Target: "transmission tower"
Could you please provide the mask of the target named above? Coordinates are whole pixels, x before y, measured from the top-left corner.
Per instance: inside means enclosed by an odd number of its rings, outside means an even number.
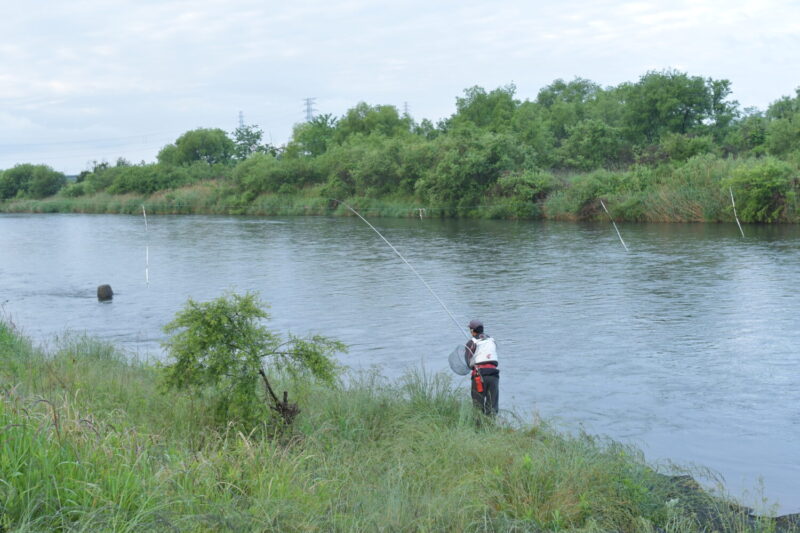
[[[410,110],[408,102],[407,101],[405,102],[403,107],[405,116],[410,116]]]
[[[306,121],[309,122],[313,120],[315,111],[314,106],[315,101],[317,97],[309,97],[304,99],[306,112]]]
[[[239,111],[238,118],[239,124],[239,128],[243,128],[244,126],[244,116],[242,111]]]

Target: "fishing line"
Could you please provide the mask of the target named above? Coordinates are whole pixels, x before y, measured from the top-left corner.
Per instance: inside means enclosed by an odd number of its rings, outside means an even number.
[[[469,339],[469,335],[456,319],[441,299],[417,271],[393,245],[368,221],[358,212],[353,208],[344,202],[335,199],[331,199],[346,207],[372,229],[400,258],[411,270],[435,298],[461,332]]]
[[[147,217],[145,207],[142,203],[142,210],[144,219],[146,238],[146,246],[145,269],[146,284],[149,288],[149,237],[148,230]]]
[[[745,237],[743,230],[737,215],[734,197],[733,194],[732,189],[729,185],[729,190],[733,208],[734,216],[743,238]]]
[[[629,251],[627,246],[622,238],[620,233],[615,222],[611,216],[605,205],[601,199],[600,201],[601,205],[611,221],[616,232],[622,244],[626,251],[626,252]]]

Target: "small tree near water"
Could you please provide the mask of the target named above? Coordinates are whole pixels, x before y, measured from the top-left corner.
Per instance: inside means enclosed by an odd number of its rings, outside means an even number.
[[[289,402],[285,390],[282,399],[277,396],[272,386],[266,367],[293,375],[307,374],[331,384],[336,376],[336,367],[332,355],[347,348],[340,342],[320,336],[302,338],[292,335],[285,339],[261,325],[269,316],[255,294],[248,293],[244,295],[227,294],[209,302],[195,302],[190,298],[186,305],[163,329],[172,336],[164,344],[172,361],[165,368],[167,385],[174,388],[191,390],[196,393],[211,395],[219,418],[226,422],[252,423],[265,419],[269,408],[277,412],[288,425],[300,411],[297,405]]]

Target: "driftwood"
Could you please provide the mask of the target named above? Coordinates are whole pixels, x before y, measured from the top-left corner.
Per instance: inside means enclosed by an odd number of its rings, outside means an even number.
[[[300,412],[299,406],[297,404],[288,402],[288,392],[283,390],[283,401],[279,400],[273,390],[263,369],[259,369],[259,373],[261,376],[268,394],[273,399],[273,404],[269,406],[279,414],[280,414],[286,424],[291,425],[294,419]]]

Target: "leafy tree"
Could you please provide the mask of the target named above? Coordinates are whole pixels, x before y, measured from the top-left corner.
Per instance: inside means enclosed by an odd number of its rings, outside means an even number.
[[[766,117],[770,120],[789,118],[800,112],[800,86],[796,90],[796,97],[792,98],[792,97],[785,96],[774,102],[769,106],[766,112]]]
[[[166,164],[181,165],[191,164],[196,161],[201,161],[211,165],[220,163],[225,164],[231,162],[235,147],[234,143],[221,128],[211,129],[199,128],[185,133],[176,140],[175,144],[165,146],[158,155],[158,161]]]
[[[450,124],[452,128],[468,122],[479,128],[495,132],[505,132],[510,129],[512,118],[519,102],[513,98],[516,91],[515,85],[510,84],[504,87],[498,88],[488,93],[481,87],[475,86],[464,91],[464,97],[456,98],[457,113],[451,118]]]
[[[342,143],[349,137],[356,134],[370,135],[379,134],[389,137],[410,133],[411,127],[411,120],[407,117],[401,117],[396,107],[388,105],[381,105],[371,106],[363,102],[350,109],[337,122],[332,140],[338,143]]]
[[[737,120],[735,120],[723,143],[723,147],[726,152],[737,154],[751,152],[757,155],[763,154],[768,122],[763,113],[755,109],[746,109],[743,117]]]
[[[731,84],[729,80],[714,80],[708,77],[706,84],[710,99],[710,118],[712,122],[709,126],[712,134],[716,142],[721,142],[728,133],[733,122],[739,115],[738,106],[738,102],[734,101],[726,101],[731,93]]]
[[[232,132],[234,142],[233,155],[236,160],[243,161],[252,155],[258,153],[269,153],[276,154],[275,148],[267,144],[262,144],[263,131],[255,125],[242,125]]]
[[[695,132],[697,128],[703,126],[705,120],[712,116],[712,97],[704,79],[696,76],[692,77],[672,69],[661,72],[650,71],[635,84],[623,84],[622,95],[626,103],[625,125],[631,141],[640,144],[657,142],[661,135],[669,132],[685,134]]]
[[[553,152],[555,145],[555,139],[552,133],[547,111],[544,107],[535,102],[525,101],[517,108],[511,122],[511,129],[521,143],[531,149],[537,166],[544,167],[550,166],[554,162]]]
[[[472,126],[459,128],[453,132],[436,140],[435,147],[438,159],[425,173],[415,186],[416,191],[436,205],[442,205],[452,208],[471,209],[482,204],[484,195],[503,173],[522,170],[530,159],[531,153],[520,145],[511,134],[498,134],[479,130]]]
[[[568,136],[559,150],[563,166],[584,170],[591,170],[601,168],[618,167],[629,161],[630,155],[619,128],[612,127],[598,120],[590,119],[582,121],[568,129]]]
[[[19,196],[24,197],[42,198],[56,194],[66,183],[66,178],[63,173],[55,171],[51,167],[44,165],[20,164],[3,172],[0,178],[0,199],[6,199]]]
[[[593,82],[582,78],[577,78],[569,83],[558,79],[538,92],[536,101],[546,112],[545,116],[555,139],[560,141],[568,137],[568,130],[589,115],[590,103],[594,101],[601,92],[601,88]]]
[[[211,388],[215,401],[215,408],[220,422],[236,421],[240,423],[251,424],[262,421],[269,407],[280,414],[287,424],[300,412],[296,405],[289,403],[285,393],[282,401],[274,392],[266,368],[277,368],[292,375],[308,374],[326,383],[332,384],[338,372],[332,356],[347,349],[342,343],[322,336],[299,337],[291,335],[285,340],[278,334],[267,329],[261,322],[269,317],[255,294],[248,293],[244,295],[227,294],[209,302],[195,302],[190,298],[186,305],[164,329],[172,337],[164,344],[172,361],[165,367],[165,379],[168,386],[200,393]],[[266,388],[263,397],[256,393],[259,380]],[[271,362],[265,367],[266,360]]]
[[[34,198],[44,198],[56,194],[66,183],[66,178],[64,174],[44,165],[37,165],[34,170],[27,188],[29,195]]]
[[[780,118],[772,121],[768,124],[765,136],[765,145],[769,153],[774,155],[783,156],[795,151],[800,150],[800,111],[798,113],[788,118]]]
[[[306,156],[315,157],[321,155],[327,151],[333,140],[337,119],[330,114],[324,114],[313,118],[311,121],[299,124],[294,127],[292,139],[287,148],[287,157],[295,157]]]
[[[428,119],[423,119],[419,124],[415,124],[412,129],[413,133],[426,139],[430,140],[434,139],[442,132],[436,128],[436,126]]]

